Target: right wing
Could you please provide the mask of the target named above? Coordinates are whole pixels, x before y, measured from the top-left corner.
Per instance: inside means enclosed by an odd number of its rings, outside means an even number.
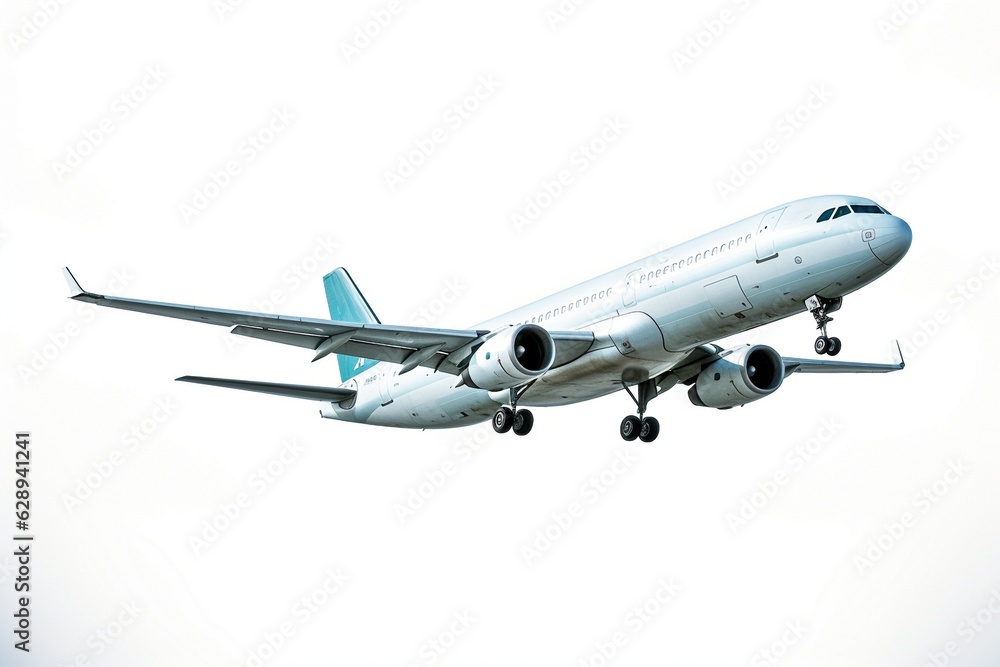
[[[102,295],[85,291],[67,267],[62,270],[70,289],[72,299],[101,306],[223,326],[233,326],[231,333],[314,350],[313,362],[333,352],[404,365],[401,374],[420,366],[455,375],[460,374],[476,349],[490,336],[491,332],[480,330],[455,330],[354,323],[202,307],[140,300]],[[581,357],[591,346],[595,337],[589,332],[551,331],[556,347],[556,354],[552,369]]]

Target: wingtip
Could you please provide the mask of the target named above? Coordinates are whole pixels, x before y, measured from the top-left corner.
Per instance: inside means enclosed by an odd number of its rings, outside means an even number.
[[[64,266],[62,269],[63,275],[70,290],[70,299],[83,294],[86,293],[85,292],[73,275],[69,268]]]
[[[905,360],[901,348],[901,347],[899,342],[897,338],[894,342],[897,351],[897,355],[899,360],[898,364],[900,369],[905,368]]]

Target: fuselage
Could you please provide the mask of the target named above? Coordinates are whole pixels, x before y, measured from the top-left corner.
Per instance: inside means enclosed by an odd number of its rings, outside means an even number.
[[[595,342],[583,357],[544,374],[519,398],[520,405],[551,406],[589,400],[659,375],[673,367],[697,346],[808,310],[804,302],[814,294],[833,301],[870,283],[890,269],[907,251],[912,236],[908,225],[868,199],[850,196],[821,196],[794,201],[754,215],[476,325],[475,330],[490,330],[530,322],[552,331],[584,330],[594,332]],[[381,362],[341,385],[359,391],[349,409],[331,404],[320,411],[326,417],[379,425],[415,428],[449,428],[488,420],[508,396],[508,391],[494,392],[463,386],[455,388],[457,377],[423,368],[399,375],[399,365]]]

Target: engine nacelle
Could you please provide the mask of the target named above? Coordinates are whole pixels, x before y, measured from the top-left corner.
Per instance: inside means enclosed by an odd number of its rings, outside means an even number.
[[[734,350],[724,357],[712,363],[699,374],[695,383],[689,390],[689,398],[696,406],[726,409],[758,400],[774,392],[781,384],[784,378],[784,365],[781,357],[773,348],[763,345],[747,346]]]
[[[549,333],[543,328],[534,324],[524,324],[505,330],[489,338],[475,351],[462,375],[466,385],[492,391],[512,388],[543,374],[551,367],[555,356],[555,345]]]

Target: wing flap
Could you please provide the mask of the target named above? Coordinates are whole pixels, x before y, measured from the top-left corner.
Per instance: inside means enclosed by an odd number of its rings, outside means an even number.
[[[327,338],[320,336],[249,327],[244,325],[238,325],[233,328],[230,333],[262,340],[300,347],[312,350],[316,350]]]

